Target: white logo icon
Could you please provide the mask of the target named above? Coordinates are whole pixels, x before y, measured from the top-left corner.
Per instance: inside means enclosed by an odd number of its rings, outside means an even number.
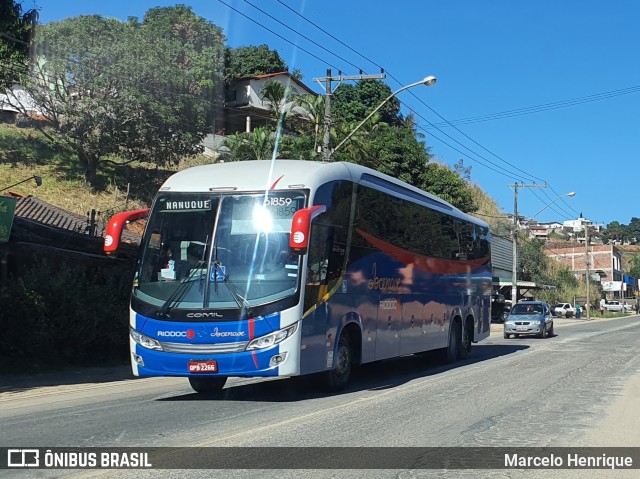
[[[8,449],[7,466],[10,467],[39,467],[39,449]]]

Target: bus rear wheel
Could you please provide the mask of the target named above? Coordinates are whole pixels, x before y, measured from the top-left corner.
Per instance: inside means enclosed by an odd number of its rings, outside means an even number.
[[[205,394],[209,394],[216,393],[220,392],[223,388],[226,382],[227,377],[188,377],[192,389],[198,393]]]
[[[348,334],[344,331],[339,338],[334,361],[334,365],[332,369],[326,373],[326,380],[328,388],[332,391],[339,391],[344,389],[349,382],[353,365],[353,356]]]
[[[461,340],[459,349],[458,354],[458,359],[466,359],[470,354],[472,349],[473,329],[473,320],[469,317],[465,322],[461,332]]]
[[[458,358],[461,345],[461,327],[459,319],[454,319],[451,325],[449,330],[448,345],[441,351],[443,360],[447,363],[451,363],[455,362]]]

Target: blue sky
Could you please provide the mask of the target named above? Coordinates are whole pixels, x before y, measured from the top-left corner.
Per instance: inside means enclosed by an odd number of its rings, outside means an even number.
[[[590,0],[540,0],[533,2],[458,0],[413,0],[392,2],[377,0],[206,0],[181,2],[223,29],[231,47],[266,44],[280,53],[291,70],[298,68],[304,76],[303,81],[317,92],[323,91],[312,79],[325,76],[327,69],[353,76],[361,69],[370,75],[385,69],[389,86],[393,91],[431,74],[439,79],[434,87],[417,86],[398,94],[404,113],[413,111],[435,160],[452,165],[461,159],[472,168],[471,178],[508,213],[514,212],[514,183],[548,183],[548,188],[519,188],[518,213],[545,221],[560,221],[584,215],[588,220],[606,224],[614,220],[627,224],[633,216],[640,217],[635,195],[640,181],[640,2],[633,0],[594,1]],[[103,1],[35,0],[44,23],[82,14],[96,14],[124,19],[130,16],[142,17],[145,11],[155,6],[173,5],[177,2],[107,0]],[[23,1],[24,9],[33,7],[31,1]],[[558,196],[575,191],[574,198]],[[278,19],[279,23],[251,5]],[[304,38],[303,34],[325,49]]]

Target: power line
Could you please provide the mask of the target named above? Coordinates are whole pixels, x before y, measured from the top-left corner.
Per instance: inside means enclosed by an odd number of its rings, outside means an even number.
[[[586,96],[528,107],[472,117],[464,118],[447,122],[435,123],[439,126],[457,124],[468,124],[489,121],[542,112],[555,109],[564,108],[590,102],[599,101],[619,96],[632,94],[640,92],[640,86],[633,86],[627,88],[609,91]]]
[[[323,59],[303,48],[279,34],[270,29],[256,20],[252,19],[252,18],[233,7],[222,0],[217,0],[221,3],[245,18],[252,22],[276,36],[286,42],[306,53],[316,59],[338,70],[341,70],[329,62]]]
[[[490,119],[491,116],[502,117],[533,113],[556,108],[561,108],[581,103],[606,99],[615,96],[630,94],[640,91],[640,85],[623,89],[617,90],[551,103],[504,112],[497,114],[483,116],[482,119]],[[431,125],[443,134],[445,133],[437,127],[445,125],[453,126],[457,131],[475,144],[506,164],[529,177],[542,181],[546,181],[519,168],[491,151],[454,126],[454,122],[450,122],[411,92],[422,104],[445,121]],[[354,49],[326,30],[296,11],[280,0],[275,0],[287,9],[313,26],[357,55],[382,69],[381,65]],[[436,136],[430,133],[432,137],[465,156],[473,161],[476,161]],[[445,135],[472,153],[478,154],[446,134]],[[576,210],[562,198],[561,202],[578,215]],[[388,75],[399,84],[403,84],[392,75]],[[560,196],[551,185],[548,185],[551,191]],[[535,195],[540,201],[545,202],[536,193]],[[482,164],[493,171],[497,170]],[[551,199],[545,190],[544,195]],[[565,215],[568,212],[561,207]],[[473,121],[479,121],[480,116]],[[424,120],[422,116],[416,115]],[[558,212],[555,208],[551,210]],[[469,119],[462,119],[470,122]]]
[[[357,51],[347,44],[342,41],[341,40],[325,30],[321,27],[293,9],[289,6],[280,0],[275,0],[296,15],[315,27],[340,44],[354,53],[372,64],[380,69],[383,69],[383,67],[367,57]]]
[[[300,47],[284,37],[269,29],[256,20],[243,13],[227,4],[222,0],[218,0],[218,1],[241,15],[256,24],[290,44],[294,45],[302,51],[322,61],[323,60],[304,49]],[[504,172],[499,169],[493,168],[479,160],[469,157],[469,156],[435,135],[430,134],[436,139],[471,160],[476,161],[494,172],[515,180],[519,180],[520,176],[516,176]],[[473,154],[481,158],[486,162],[498,167],[497,164],[479,154],[449,135],[441,129],[435,128],[443,134],[462,147],[469,151]],[[318,28],[320,28],[315,24],[296,12],[296,14]],[[428,123],[432,125],[430,122],[416,113],[421,118]],[[331,52],[329,53],[339,58],[335,53]],[[281,2],[280,3],[291,10],[289,7]],[[332,38],[337,39],[334,36],[329,34]],[[357,53],[353,48],[349,49]],[[326,32],[322,29],[321,30],[324,34]],[[401,83],[396,79],[394,78],[396,82]],[[335,68],[336,67],[326,62],[327,63]],[[366,59],[362,54],[361,56]],[[532,175],[527,175],[532,177]]]
[[[290,44],[297,47],[302,51],[308,54],[321,61],[325,61],[315,55],[304,49],[287,39],[281,35],[271,30],[256,20],[243,13],[227,4],[222,0],[218,0],[218,1],[241,15],[256,24]],[[496,164],[478,154],[459,142],[449,135],[442,130],[437,129],[442,133],[460,145],[474,154],[483,158],[488,162],[496,166]],[[502,175],[515,180],[520,179],[505,173],[501,170],[492,168],[486,165],[482,165]],[[473,161],[479,161],[475,160],[449,144],[443,140],[439,139],[434,135],[432,135],[444,144],[457,151]],[[330,54],[342,59],[342,58],[330,51]],[[339,69],[328,62],[324,62],[337,69]],[[251,4],[245,0],[243,0],[247,3]],[[307,19],[300,15],[303,18]],[[350,49],[354,51],[356,50]]]
[[[284,23],[264,10],[256,6],[247,0],[242,0],[246,3],[262,13],[291,31],[305,39],[328,53],[336,57],[350,65],[358,70],[362,71],[362,68],[361,68],[323,46],[305,35],[297,31]]]
[[[336,41],[361,57],[382,69],[383,68],[374,61],[350,47],[318,25],[294,10],[280,0],[275,0],[279,3],[299,17],[303,19]],[[430,135],[449,147],[462,154],[473,161],[477,161],[493,171],[497,172],[512,179],[519,179],[503,172],[490,167],[480,161],[475,160],[436,136],[432,134]],[[497,167],[498,165],[474,151],[470,149],[437,127],[437,130],[473,154],[483,159],[487,162]],[[519,171],[529,177],[544,181],[540,178],[536,178],[536,176],[526,172],[513,165],[494,154],[496,157],[500,159],[514,169]],[[477,145],[481,147],[493,155],[493,153],[488,150],[464,133],[458,130],[462,134]],[[430,107],[411,92],[410,93],[429,109]],[[416,113],[421,119],[433,126],[433,124],[429,122],[423,117]],[[432,109],[438,116],[446,121],[447,120]],[[397,79],[390,75],[396,82],[402,85]]]

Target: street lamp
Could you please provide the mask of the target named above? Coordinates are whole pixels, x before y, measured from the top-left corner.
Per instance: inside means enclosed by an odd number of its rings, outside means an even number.
[[[39,176],[34,175],[28,178],[11,185],[0,189],[0,193],[11,188],[18,185],[33,179],[38,187],[42,185],[42,178]]]
[[[432,86],[437,82],[437,77],[430,75],[417,82],[404,86],[397,90],[392,93],[386,98],[366,117],[335,147],[331,153],[333,153],[339,149],[345,142],[350,139],[357,130],[361,127],[388,101],[395,96],[401,92],[405,90],[419,85]]]
[[[558,200],[563,197],[572,197],[576,195],[576,193],[574,192],[571,192],[558,196],[546,205],[539,211],[534,215],[530,218],[534,218],[538,215],[548,207],[550,206]]]

